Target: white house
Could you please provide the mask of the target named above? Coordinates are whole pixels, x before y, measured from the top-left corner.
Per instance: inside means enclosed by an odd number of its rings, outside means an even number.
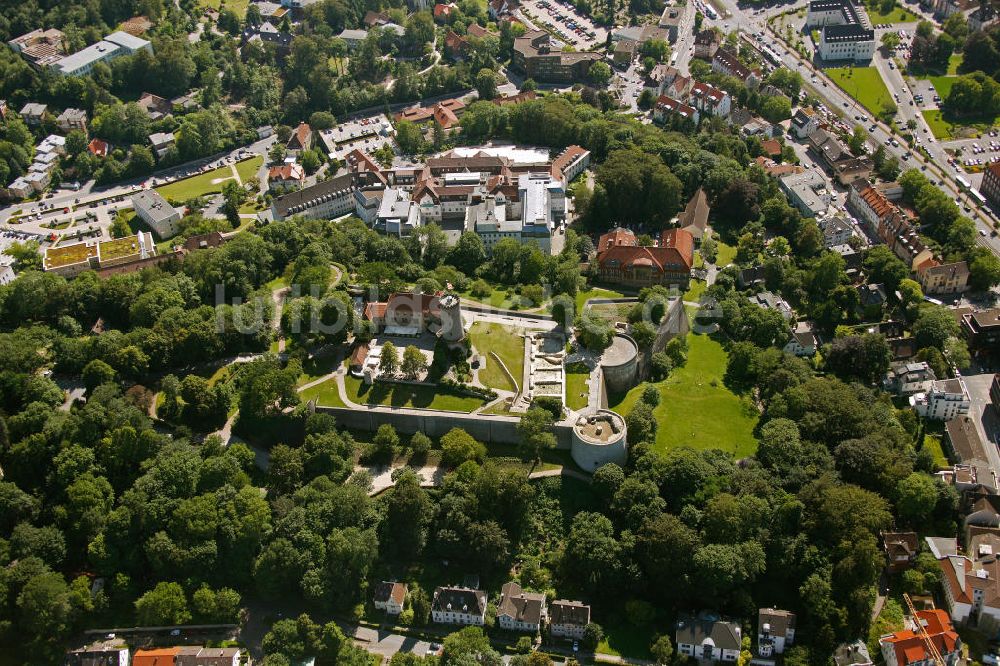
[[[742,641],[741,630],[737,624],[719,619],[713,619],[709,617],[698,617],[682,616],[677,622],[675,630],[675,643],[678,653],[703,661],[726,662],[738,662]]]
[[[799,322],[793,331],[791,338],[782,349],[787,353],[806,358],[814,356],[816,352],[818,344],[817,340],[811,328],[807,322]]]
[[[758,615],[758,634],[757,639],[759,656],[767,658],[784,652],[785,648],[794,644],[796,620],[796,615],[789,611],[771,608],[760,608]]]
[[[898,362],[893,364],[883,380],[883,385],[886,391],[902,396],[907,396],[916,393],[926,393],[931,389],[936,377],[929,365],[925,362],[909,361],[911,362]]]
[[[887,666],[930,666],[936,663],[936,659],[927,648],[922,636],[915,631],[916,626],[911,624],[901,631],[881,636],[879,642],[884,660]],[[941,609],[918,610],[915,618],[911,618],[911,622],[919,622],[928,635],[947,666],[954,666],[961,657],[961,639],[955,631],[947,613]]]
[[[101,638],[90,644],[68,651],[65,656],[65,666],[83,666],[93,664],[100,664],[108,666],[129,666],[130,660],[130,650],[125,641],[119,638]]]
[[[373,599],[375,608],[383,611],[390,615],[398,615],[403,612],[405,598],[407,593],[407,587],[404,583],[383,581],[375,588]]]
[[[500,602],[497,609],[497,624],[505,630],[535,633],[539,632],[546,619],[547,614],[546,601],[546,595],[539,593],[525,592],[516,582],[508,582],[502,587]]]
[[[487,607],[487,594],[481,590],[461,587],[439,587],[435,589],[432,605],[432,618],[435,623],[484,626]]]
[[[549,632],[552,637],[582,640],[585,628],[590,622],[590,606],[574,600],[554,600],[551,605],[549,616]]]
[[[961,378],[943,380],[934,381],[928,391],[911,396],[909,400],[910,404],[920,416],[927,418],[946,421],[969,412],[971,404],[970,397],[964,382]]]

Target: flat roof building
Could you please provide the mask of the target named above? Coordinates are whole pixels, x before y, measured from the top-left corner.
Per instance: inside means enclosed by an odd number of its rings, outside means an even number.
[[[132,55],[142,49],[152,53],[152,47],[151,42],[122,31],[116,31],[103,39],[87,47],[82,50],[50,63],[50,67],[60,74],[66,76],[83,76],[89,74],[97,63],[109,61],[125,55]]]
[[[132,195],[131,200],[137,215],[152,228],[155,233],[161,238],[168,238],[176,234],[178,230],[178,223],[181,217],[180,213],[175,209],[157,192],[153,190],[144,190]]]

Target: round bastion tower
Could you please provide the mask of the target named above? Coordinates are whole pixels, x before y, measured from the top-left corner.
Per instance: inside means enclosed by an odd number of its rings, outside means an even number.
[[[447,342],[454,343],[463,340],[465,334],[459,296],[449,293],[440,297],[439,301],[440,323],[440,328],[437,335]]]

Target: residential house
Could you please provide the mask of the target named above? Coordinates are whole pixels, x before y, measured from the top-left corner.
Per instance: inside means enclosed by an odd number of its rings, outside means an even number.
[[[298,126],[293,130],[286,145],[286,150],[290,153],[297,155],[312,148],[314,139],[314,134],[310,126],[304,122],[300,122]]]
[[[721,44],[721,36],[716,30],[710,28],[700,31],[696,36],[694,42],[694,57],[705,60],[711,61],[714,57]]]
[[[918,268],[917,276],[925,295],[954,294],[964,292],[968,287],[968,281],[970,273],[968,265],[964,260],[945,264],[938,264],[934,262],[927,262]]]
[[[539,633],[547,617],[546,596],[542,593],[525,592],[516,582],[508,582],[502,587],[500,601],[497,608],[497,623],[503,630],[522,632]]]
[[[302,187],[305,181],[305,173],[303,168],[300,164],[294,163],[277,165],[268,168],[268,191],[273,193],[294,190]]]
[[[934,381],[927,392],[913,395],[909,400],[910,405],[921,416],[932,419],[947,421],[958,416],[968,413],[970,406],[970,398],[963,379],[959,378]]]
[[[549,34],[543,30],[526,31],[526,33],[515,39],[511,65],[514,69],[539,82],[552,83],[570,83],[587,80],[590,68],[594,63],[602,60],[603,56],[599,53],[586,51],[568,52],[553,44]]]
[[[1000,553],[1000,536],[994,524],[988,530],[968,530],[969,538],[964,554],[950,553],[937,559],[942,571],[941,579],[943,594],[951,621],[959,624],[973,626],[984,635],[995,636],[1000,630],[1000,562],[997,558]]]
[[[638,48],[638,43],[630,40],[619,40],[614,46],[612,59],[615,66],[623,70],[628,68],[635,59]]]
[[[859,316],[867,320],[877,320],[881,318],[884,309],[888,301],[887,294],[884,285],[876,283],[872,284],[865,284],[857,286],[857,292],[859,296],[858,311]]]
[[[132,663],[132,666],[175,666],[177,656],[180,650],[180,647],[168,647],[165,648],[139,649],[135,651]]]
[[[28,126],[37,126],[41,124],[44,118],[47,108],[45,104],[29,102],[20,110],[20,115]]]
[[[72,130],[80,130],[86,133],[87,129],[87,115],[84,110],[72,108],[67,108],[56,119],[57,125],[62,132],[67,133]]]
[[[755,267],[740,269],[737,275],[737,284],[741,289],[765,283],[765,271],[763,266],[753,266]]]
[[[130,666],[130,651],[128,645],[122,638],[100,638],[84,646],[70,650],[65,655],[64,666]]]
[[[155,190],[142,190],[132,195],[131,199],[133,207],[136,213],[161,239],[170,237],[176,234],[181,216],[179,212],[175,209]]]
[[[463,60],[471,47],[470,42],[463,36],[461,36],[449,29],[445,35],[444,46],[445,44],[445,55],[454,60]]]
[[[703,189],[699,187],[677,219],[679,227],[690,234],[696,243],[700,243],[707,229],[710,207],[706,194]]]
[[[767,658],[774,655],[783,654],[786,648],[794,644],[796,621],[796,615],[790,611],[771,608],[759,608],[758,617],[757,655]]]
[[[148,92],[143,92],[136,104],[144,110],[151,120],[158,120],[172,114],[172,106],[169,100]]]
[[[511,17],[513,13],[519,6],[518,0],[491,0],[488,4],[488,13],[490,18],[494,21]]]
[[[248,25],[244,30],[241,36],[243,43],[251,43],[270,44],[274,46],[279,59],[287,56],[290,51],[293,35],[289,32],[283,31],[267,20],[257,26]],[[345,33],[354,34],[360,32],[362,42],[366,35],[365,31],[350,31],[346,30],[337,36],[345,40],[349,49],[357,45]]]
[[[834,199],[833,192],[829,189],[827,180],[822,174],[813,169],[797,173],[786,174],[778,178],[779,187],[788,199],[790,204],[797,208],[803,216],[818,219],[825,217]]]
[[[976,357],[985,356],[1000,357],[1000,307],[963,314],[961,322],[961,327],[971,352]]]
[[[429,123],[435,120],[443,129],[448,130],[457,125],[460,117],[464,113],[465,105],[459,98],[453,98],[440,101],[430,106],[425,106],[416,105],[405,109],[394,115],[393,120],[398,121],[405,120],[416,124]]]
[[[948,420],[945,425],[945,431],[943,443],[953,459],[972,465],[988,460],[986,450],[975,423],[966,413]],[[981,482],[988,483],[989,479],[984,478]]]
[[[407,592],[407,587],[404,583],[383,581],[376,586],[374,591],[373,602],[376,609],[384,611],[390,615],[398,615],[402,613]],[[360,345],[359,349],[364,348],[367,354],[367,345]]]
[[[462,587],[437,587],[434,592],[432,603],[432,618],[435,623],[484,626],[487,607],[487,594],[481,590]]]
[[[378,27],[393,23],[392,18],[386,13],[372,10],[368,10],[363,19],[363,23],[367,28]]]
[[[6,188],[12,198],[23,199],[29,197],[34,191],[32,184],[27,181],[24,177],[19,177],[10,183]]]
[[[731,99],[729,93],[705,83],[697,82],[691,87],[688,97],[689,104],[703,113],[723,118],[729,115],[731,108]]]
[[[553,601],[550,608],[549,632],[552,637],[578,640],[582,640],[586,626],[590,623],[591,607],[579,601],[562,599]]]
[[[663,123],[669,118],[677,117],[691,121],[694,125],[698,124],[700,116],[698,110],[677,100],[662,94],[657,100],[654,106],[653,113],[653,119],[658,122]]]
[[[892,575],[910,568],[919,551],[918,535],[914,532],[882,532],[881,536],[887,561],[887,569]]]
[[[791,130],[798,139],[806,139],[810,134],[819,129],[820,121],[818,113],[813,109],[809,107],[800,107],[793,116],[791,120]]]
[[[508,106],[515,105],[538,98],[537,97],[537,93],[532,90],[521,92],[515,95],[495,97],[492,101],[496,106]]]
[[[933,259],[933,253],[921,239],[918,232],[906,217],[904,213],[879,190],[866,181],[859,180],[851,184],[848,195],[848,207],[868,226],[869,230],[881,239],[888,247],[914,271],[927,262]]]
[[[157,132],[149,135],[149,139],[152,149],[158,158],[163,158],[169,150],[173,148],[175,144],[175,137],[173,133],[167,133]]]
[[[769,291],[763,291],[749,297],[749,300],[764,309],[775,311],[782,315],[785,320],[791,320],[794,315],[794,311],[788,303],[778,295]]]
[[[833,659],[835,666],[872,666],[873,663],[864,640],[858,639],[850,643],[843,643],[836,648],[833,655]]]
[[[932,384],[936,379],[934,372],[926,362],[909,361],[911,362],[893,362],[883,381],[883,386],[885,390],[899,396],[906,396],[930,390]]]
[[[219,648],[211,648],[199,646],[185,646],[179,647],[176,657],[175,666],[240,666],[243,653],[242,649],[237,647]]]
[[[744,65],[739,59],[736,54],[725,48],[719,48],[714,55],[712,61],[712,67],[713,71],[729,76],[735,77],[745,84],[749,88],[754,88],[758,87],[762,79],[762,75],[759,69],[752,69]]]
[[[568,187],[575,178],[589,167],[591,156],[590,151],[577,145],[571,145],[559,154],[552,162],[551,171],[552,176],[560,180],[564,187]]]
[[[979,188],[979,191],[994,208],[1000,208],[1000,162],[989,162],[983,172],[983,178]]]
[[[628,229],[616,228],[600,237],[596,259],[597,269],[601,280],[613,284],[620,284],[635,287],[651,286],[656,284],[667,285],[675,284],[686,290],[693,262],[693,239],[690,233],[681,229],[670,229],[662,232],[657,244],[650,247],[639,247],[635,234]]]
[[[435,20],[445,21],[452,13],[458,11],[458,6],[453,1],[448,3],[438,3],[434,5],[433,12],[433,16]]]
[[[854,228],[847,216],[840,211],[838,211],[833,214],[817,220],[824,237],[824,246],[829,249],[838,246],[848,244],[851,238],[855,236]]]
[[[815,356],[818,346],[818,341],[808,322],[798,322],[792,333],[791,338],[784,346],[783,351],[799,357],[809,358]]]
[[[936,657],[928,650],[922,634],[926,634],[934,645],[938,654],[943,658],[945,666],[955,666],[961,658],[962,643],[946,612],[940,609],[918,610],[915,617],[910,618],[910,626],[898,632],[881,636],[879,642],[886,666],[930,666],[936,662]],[[911,623],[919,623],[923,630],[918,632],[916,625]]]
[[[105,157],[110,153],[111,149],[110,144],[98,138],[94,138],[88,143],[87,150],[93,155],[100,157]]]
[[[706,616],[693,617],[689,616],[682,616],[675,625],[675,644],[678,653],[704,662],[736,662],[740,656],[742,638],[739,624]]]
[[[867,179],[872,173],[874,166],[872,159],[866,155],[855,157],[842,142],[830,133],[822,129],[818,129],[808,135],[810,150],[819,157],[840,183],[846,186],[860,179]]]

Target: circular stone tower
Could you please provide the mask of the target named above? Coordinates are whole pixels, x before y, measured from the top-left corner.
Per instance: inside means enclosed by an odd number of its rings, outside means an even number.
[[[439,297],[440,327],[437,333],[441,338],[447,342],[452,343],[461,341],[465,335],[460,303],[460,299],[456,295],[449,293]]]
[[[595,413],[578,418],[573,427],[571,445],[571,454],[575,462],[586,471],[593,472],[604,464],[613,462],[624,467],[627,460],[626,426],[623,418],[614,411],[601,409]]]

